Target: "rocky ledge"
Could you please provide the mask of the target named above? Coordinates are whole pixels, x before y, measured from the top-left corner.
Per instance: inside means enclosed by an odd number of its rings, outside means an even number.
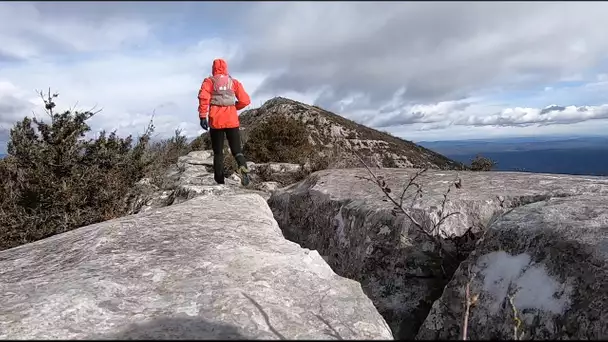
[[[264,163],[256,164],[249,161],[248,166],[250,170],[251,185],[247,187],[241,186],[239,177],[234,173],[225,179],[226,184],[220,185],[215,182],[213,174],[213,151],[194,151],[179,158],[177,163],[169,167],[164,177],[161,187],[154,185],[150,179],[142,179],[138,184],[133,196],[124,200],[129,204],[129,214],[144,213],[154,209],[181,203],[198,196],[215,194],[214,195],[240,194],[253,193],[268,199],[273,191],[286,184],[283,180],[292,179],[304,171],[303,166],[286,163]]]
[[[316,251],[310,251],[284,239],[279,228],[263,198],[255,194],[207,195],[176,205],[81,228],[32,243],[0,252],[0,338],[7,339],[392,339],[390,329],[356,282],[336,275]]]
[[[476,299],[469,318],[469,336],[476,339],[513,338],[513,309],[508,302],[511,297],[521,323],[518,329],[528,338],[577,338],[608,339],[606,310],[608,297],[607,233],[608,229],[608,179],[595,177],[491,172],[428,171],[416,180],[423,187],[422,198],[403,201],[407,211],[428,233],[446,215],[453,213],[434,233],[442,248],[417,227],[388,200],[377,184],[368,180],[369,173],[364,169],[318,171],[304,181],[273,193],[269,204],[285,236],[307,248],[319,251],[338,274],[358,281],[391,327],[396,338],[460,338],[462,333],[465,291],[469,264],[475,277],[470,285],[470,297]],[[417,170],[373,169],[398,200],[407,181]],[[452,186],[444,205],[444,195],[448,187],[456,182],[460,187]]]

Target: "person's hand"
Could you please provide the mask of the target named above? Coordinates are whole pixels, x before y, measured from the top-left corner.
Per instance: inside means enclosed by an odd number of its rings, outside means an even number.
[[[201,118],[200,121],[200,125],[203,129],[207,131],[209,127],[208,126],[208,122],[206,118]]]

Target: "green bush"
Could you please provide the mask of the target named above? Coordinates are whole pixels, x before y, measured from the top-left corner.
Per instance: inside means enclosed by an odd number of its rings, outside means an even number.
[[[228,147],[224,147],[223,154],[223,161],[224,177],[228,177],[235,173],[238,169],[238,165],[236,160],[232,155]]]
[[[48,121],[26,117],[14,125],[10,132],[10,140],[8,144],[8,156],[0,161],[0,250],[31,242],[79,227],[122,216],[127,213],[128,205],[125,200],[137,181],[146,176],[150,169],[176,160],[178,154],[182,153],[185,141],[178,134],[171,140],[150,146],[149,141],[154,128],[151,122],[144,134],[135,140],[131,136],[122,139],[114,133],[101,132],[95,139],[87,139],[85,135],[91,130],[86,121],[96,114],[89,111],[67,111],[60,113],[53,113],[55,96],[49,93],[45,99],[45,108],[49,117]]]
[[[210,136],[208,132],[205,132],[196,138],[190,143],[190,147],[191,151],[210,150],[212,149]]]
[[[390,156],[385,154],[386,155],[383,155],[381,163],[382,163],[382,167],[387,168],[397,168],[398,166],[396,162],[393,157]]]
[[[249,160],[256,163],[279,162],[302,164],[306,162],[313,150],[313,146],[308,139],[308,133],[305,125],[301,121],[283,116],[274,116],[269,119],[253,126],[251,130],[247,133],[247,139],[244,145],[244,153]]]
[[[481,156],[482,155],[478,155],[473,159],[471,161],[470,169],[473,171],[491,171],[497,164],[495,161],[489,158]]]

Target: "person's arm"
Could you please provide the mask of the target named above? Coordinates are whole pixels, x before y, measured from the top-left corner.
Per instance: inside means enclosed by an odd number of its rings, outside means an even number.
[[[211,80],[207,78],[205,78],[201,85],[198,95],[199,104],[198,108],[199,118],[205,119],[209,110],[210,103],[212,90],[213,86]]]
[[[246,91],[245,90],[242,84],[237,80],[233,79],[234,87],[234,92],[237,99],[237,101],[235,104],[236,109],[239,110],[243,109],[249,105],[251,101],[250,97]]]

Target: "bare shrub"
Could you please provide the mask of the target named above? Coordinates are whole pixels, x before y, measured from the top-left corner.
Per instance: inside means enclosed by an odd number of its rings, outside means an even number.
[[[473,171],[491,171],[497,164],[495,161],[489,158],[481,156],[482,155],[478,155],[473,159],[471,161],[470,169]]]

